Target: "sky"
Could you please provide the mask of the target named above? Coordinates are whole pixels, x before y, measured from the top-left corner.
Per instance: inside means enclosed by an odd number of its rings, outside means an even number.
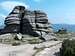
[[[7,15],[11,12],[14,7],[18,5],[22,5],[26,7],[27,9],[32,10],[39,10],[44,11],[47,15],[50,23],[51,22],[53,24],[75,24],[75,0],[0,0],[0,25],[4,25],[4,21]]]

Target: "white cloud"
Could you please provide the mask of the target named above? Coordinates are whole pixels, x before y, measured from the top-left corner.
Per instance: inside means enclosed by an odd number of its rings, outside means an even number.
[[[5,1],[1,3],[0,6],[1,7],[6,10],[9,11],[11,11],[14,7],[19,5],[24,6],[27,8],[29,8],[29,5],[26,5],[26,4],[22,2],[12,1]]]
[[[0,14],[0,25],[4,25],[4,21],[6,16],[2,14]]]
[[[6,16],[2,14],[0,14],[0,19],[3,19],[4,20]]]
[[[66,16],[64,17],[56,17],[52,19],[48,19],[54,24],[75,24],[75,16]]]
[[[65,18],[59,18],[61,17],[57,18],[53,18],[52,20],[52,18],[48,20],[51,21],[52,24],[63,24],[64,23],[65,25],[66,21],[65,23]]]
[[[24,7],[29,8],[29,5],[26,4],[22,2],[14,1],[3,1],[5,2],[1,2],[0,5],[1,11],[2,11],[6,13],[7,14],[0,13],[0,25],[4,24],[4,21],[8,13],[12,11],[12,9],[16,6],[26,6]],[[3,10],[4,10],[5,11],[3,11]]]
[[[75,16],[68,16],[65,20],[67,24],[75,24]]]

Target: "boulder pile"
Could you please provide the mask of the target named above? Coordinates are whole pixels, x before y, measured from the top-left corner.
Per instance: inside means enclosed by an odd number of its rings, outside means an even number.
[[[0,30],[0,34],[12,33],[16,33],[19,34],[17,33],[25,34],[37,37],[39,36],[41,39],[45,40],[49,40],[55,38],[53,34],[52,27],[48,25],[50,25],[52,24],[49,24],[47,14],[39,10],[36,10],[32,11],[27,9],[23,6],[16,6],[12,11],[5,19],[5,23],[6,27],[5,25],[4,29]]]

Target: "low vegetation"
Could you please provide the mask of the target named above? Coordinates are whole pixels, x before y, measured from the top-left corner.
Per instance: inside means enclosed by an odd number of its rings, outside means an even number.
[[[62,46],[60,50],[60,56],[75,56],[75,40],[64,40],[62,44]]]

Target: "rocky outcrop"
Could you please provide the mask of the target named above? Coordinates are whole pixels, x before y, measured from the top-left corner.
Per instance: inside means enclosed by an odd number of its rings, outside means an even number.
[[[10,33],[19,33],[20,31],[20,22],[22,17],[23,19],[23,15],[25,7],[21,6],[16,6],[12,11],[5,19],[5,26],[6,24],[5,28],[1,31],[1,34]]]
[[[49,25],[47,14],[39,10],[31,11],[27,9],[26,10],[24,6],[16,6],[12,11],[6,18],[5,21],[5,26],[6,24],[5,28],[1,31],[1,35],[3,33],[20,33],[34,36],[38,36],[42,39],[45,40],[47,40],[54,38],[56,38],[50,34],[53,33],[52,28],[49,27],[50,23]],[[52,38],[51,38],[51,37],[52,37]]]

